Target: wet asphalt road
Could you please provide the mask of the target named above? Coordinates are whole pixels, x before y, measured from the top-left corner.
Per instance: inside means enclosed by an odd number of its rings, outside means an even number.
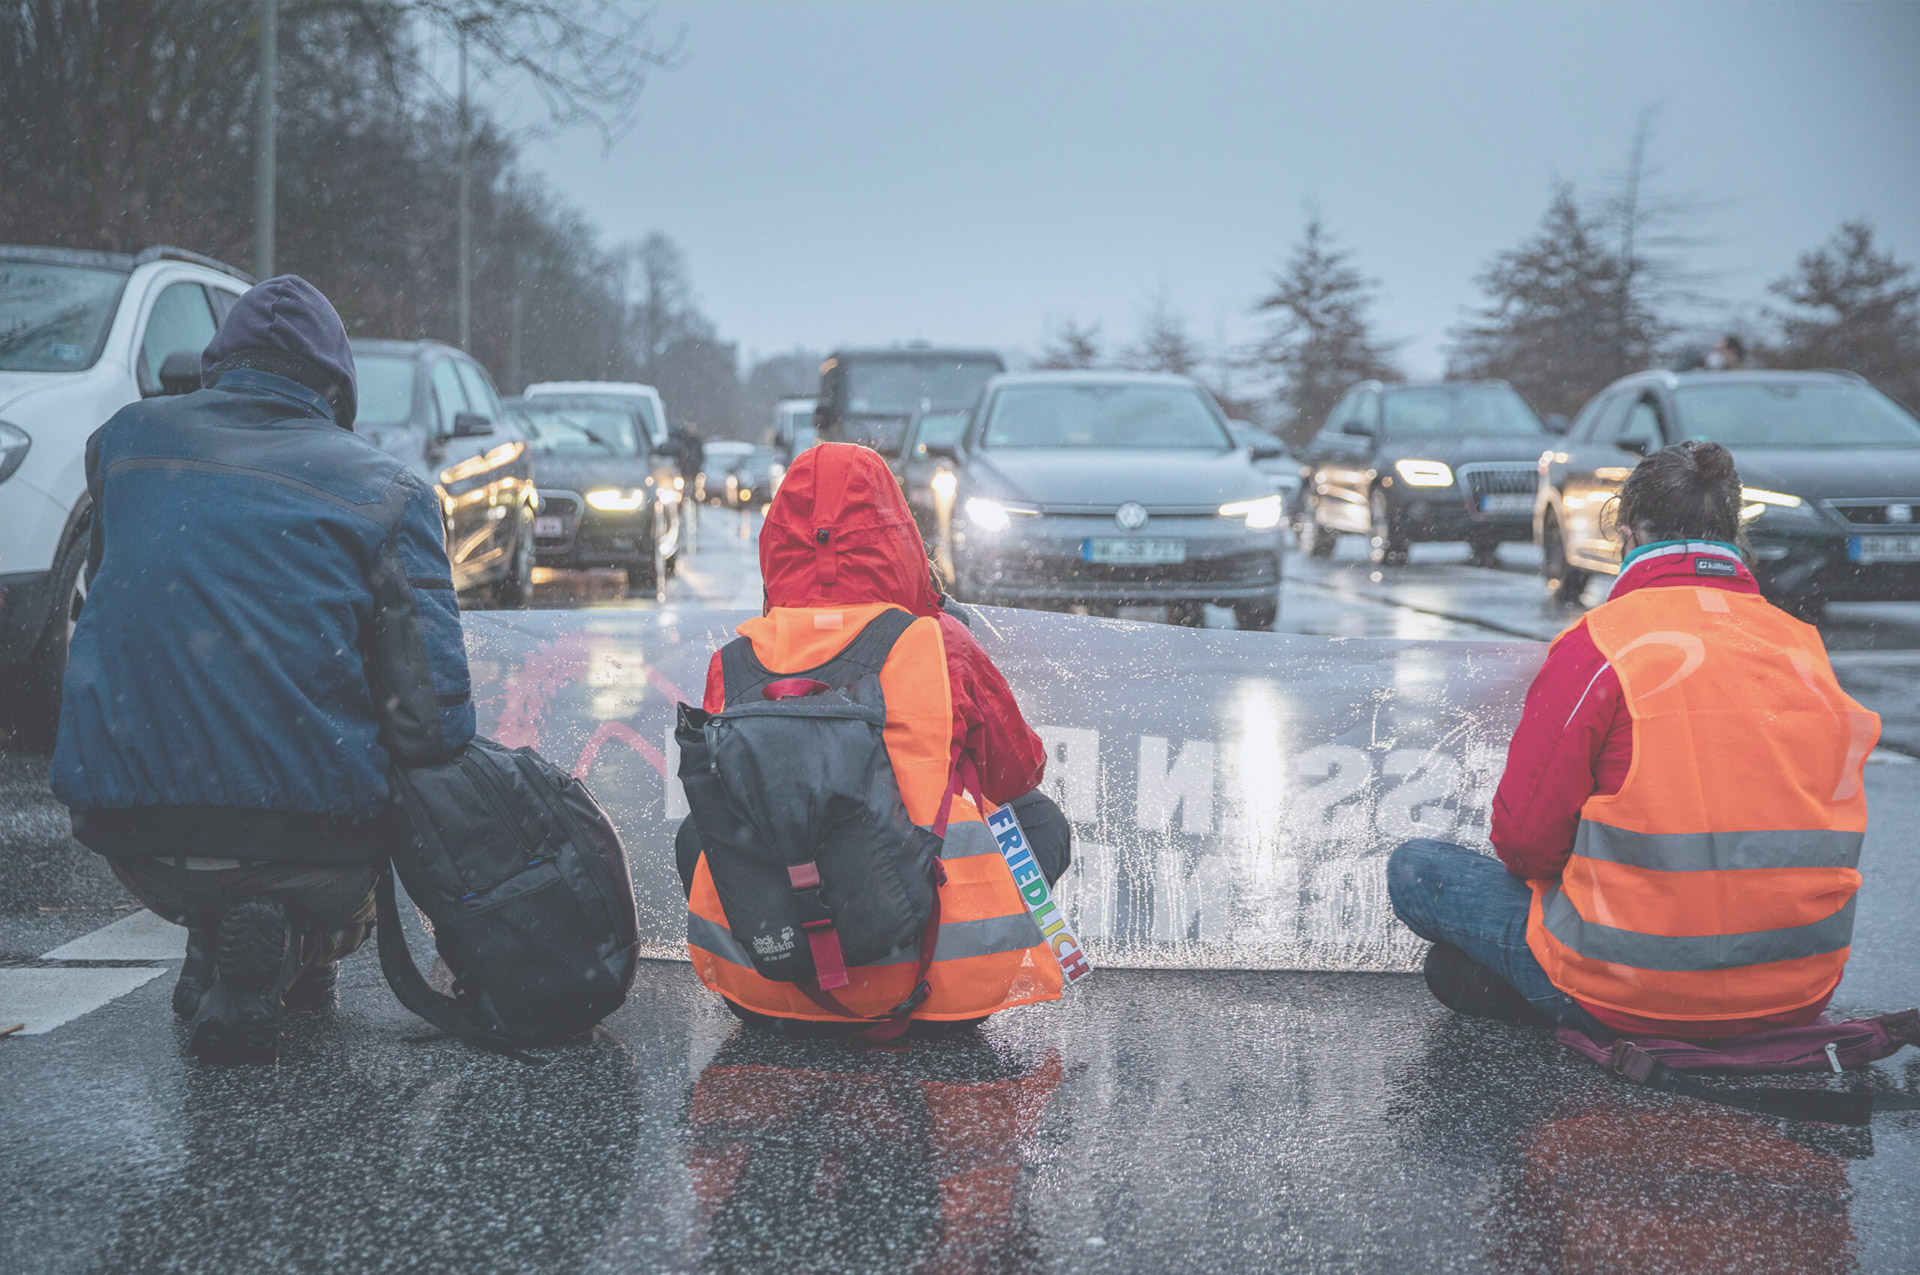
[[[0,1040],[0,1271],[1272,1270],[1912,1271],[1920,1248],[1920,1113],[1882,1113],[1869,1131],[1798,1125],[1625,1088],[1539,1033],[1458,1019],[1431,1003],[1417,978],[1391,975],[1102,970],[1059,1005],[1010,1011],[972,1035],[882,1052],[768,1043],[740,1029],[679,963],[646,962],[629,1003],[585,1043],[544,1051],[538,1068],[435,1041],[392,1000],[368,951],[344,967],[339,1006],[299,1016],[277,1068],[192,1066],[166,1002],[176,964],[95,857],[72,844],[44,786],[45,758],[0,753],[0,958],[16,968],[118,919],[120,936],[52,974],[145,979],[48,1033]],[[1838,1005],[1862,1011],[1903,1008],[1920,998],[1910,921],[1920,896],[1920,773],[1901,753],[1920,753],[1920,607],[1846,607],[1825,628],[1844,682],[1888,721],[1888,748],[1867,774],[1872,812],[1856,944]],[[1434,548],[1397,572],[1292,558],[1281,627],[1303,632],[1433,638],[1551,636],[1574,613],[1545,601],[1519,549],[1504,570],[1471,569],[1455,550]],[[754,606],[758,592],[746,520],[710,515],[669,603]],[[1864,1073],[1829,1083],[1920,1089],[1920,1052],[1910,1050]],[[561,579],[542,587],[546,604],[613,605],[611,581]]]

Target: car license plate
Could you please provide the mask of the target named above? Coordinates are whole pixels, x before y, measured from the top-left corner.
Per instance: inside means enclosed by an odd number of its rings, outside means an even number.
[[[1181,539],[1123,538],[1090,538],[1081,543],[1081,557],[1085,562],[1121,565],[1154,565],[1183,563],[1186,558],[1186,543]]]
[[[1894,534],[1890,535],[1856,536],[1849,538],[1848,559],[1859,564],[1920,562],[1920,534]]]
[[[1534,505],[1534,496],[1530,494],[1512,493],[1496,493],[1482,496],[1480,503],[1481,512],[1491,514],[1510,514],[1531,513]]]
[[[565,518],[557,515],[543,515],[535,517],[534,530],[537,537],[557,538],[566,536]]]

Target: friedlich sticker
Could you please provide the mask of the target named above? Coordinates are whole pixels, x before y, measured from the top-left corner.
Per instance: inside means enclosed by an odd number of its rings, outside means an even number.
[[[1697,575],[1733,577],[1738,575],[1738,566],[1733,562],[1725,558],[1703,556],[1694,558],[1694,569]]]
[[[1033,856],[1024,833],[1010,807],[1003,806],[987,816],[986,822],[993,833],[1031,915],[1058,962],[1067,982],[1077,982],[1091,972],[1090,962],[1053,901],[1045,878]]]

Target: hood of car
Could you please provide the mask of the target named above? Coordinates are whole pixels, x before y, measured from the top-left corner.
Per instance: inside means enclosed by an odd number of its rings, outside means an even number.
[[[1536,462],[1542,453],[1551,448],[1556,436],[1543,433],[1535,435],[1467,435],[1443,434],[1388,436],[1380,440],[1375,453],[1383,467],[1401,459],[1425,459],[1443,462],[1451,466],[1480,462]]]
[[[1260,497],[1271,493],[1271,482],[1254,468],[1245,452],[1236,450],[1215,452],[1174,449],[1023,448],[973,452],[967,462],[968,487],[973,494],[1042,506],[1114,507],[1129,501],[1149,507],[1199,506]]]
[[[600,456],[570,453],[534,453],[532,459],[535,486],[543,490],[565,490],[583,493],[592,489],[604,487],[636,488],[645,486],[653,471],[649,458],[637,456]]]
[[[1744,484],[1817,500],[1899,497],[1920,498],[1920,447],[1836,447],[1832,448],[1762,448],[1734,449],[1734,455]]]
[[[4,417],[7,411],[19,401],[37,392],[42,392],[86,380],[86,372],[0,372],[0,417]]]

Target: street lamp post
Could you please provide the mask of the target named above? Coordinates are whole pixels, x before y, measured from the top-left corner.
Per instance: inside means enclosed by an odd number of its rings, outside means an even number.
[[[463,23],[459,32],[459,63],[458,134],[457,325],[458,343],[461,349],[471,351],[471,261],[470,254],[471,222],[469,156],[469,109],[467,75],[467,32]]]
[[[254,181],[255,275],[263,280],[273,275],[275,251],[274,234],[275,224],[277,55],[277,20],[278,0],[259,0],[259,40],[257,52],[258,94],[254,144]]]

